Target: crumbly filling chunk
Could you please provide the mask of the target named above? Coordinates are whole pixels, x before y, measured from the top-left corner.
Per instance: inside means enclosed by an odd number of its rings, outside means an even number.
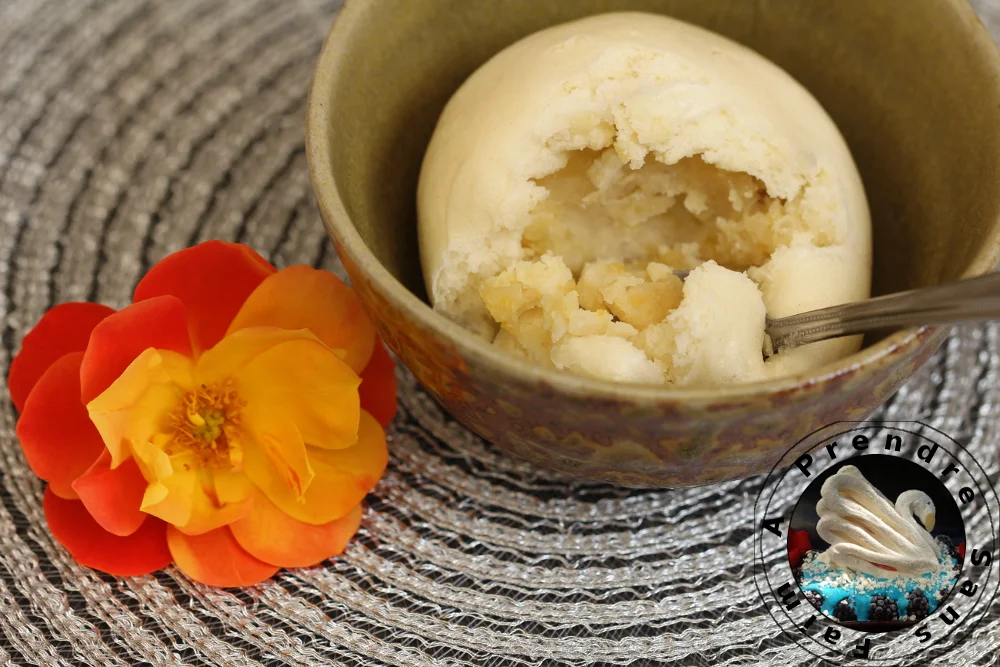
[[[739,273],[764,264],[778,247],[800,245],[821,247],[838,243],[836,230],[804,209],[804,197],[786,200],[769,196],[763,183],[749,174],[723,170],[696,155],[668,165],[649,157],[638,170],[621,159],[614,149],[569,151],[564,168],[535,182],[549,193],[531,212],[531,219],[522,236],[523,260],[483,282],[479,292],[490,315],[499,325],[494,344],[547,366],[598,376],[645,382],[675,382],[678,327],[669,318],[684,299],[684,286],[674,269],[692,269],[709,261]]]

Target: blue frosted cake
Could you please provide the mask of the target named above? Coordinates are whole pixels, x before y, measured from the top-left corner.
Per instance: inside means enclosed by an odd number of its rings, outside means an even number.
[[[883,576],[832,567],[815,552],[808,553],[802,563],[799,585],[805,596],[814,607],[845,624],[876,622],[917,622],[934,612],[953,587],[960,567],[960,554],[945,541],[938,539],[939,570],[916,575],[907,575],[887,570]]]
[[[815,534],[829,546],[821,551],[805,550],[811,546],[808,531],[792,530],[789,534],[789,558],[804,595],[818,609],[843,624],[871,630],[888,628],[885,624],[899,625],[919,621],[937,609],[953,586],[962,562],[964,543],[956,551],[945,536],[932,537],[936,511],[930,496],[918,489],[902,491],[893,504],[854,467],[848,464],[824,481],[816,508]]]

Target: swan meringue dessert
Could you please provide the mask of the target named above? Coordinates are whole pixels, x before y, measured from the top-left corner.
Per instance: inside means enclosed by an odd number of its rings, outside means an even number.
[[[933,612],[954,585],[960,565],[959,554],[945,541],[932,536],[935,519],[935,506],[927,494],[917,489],[901,492],[893,504],[853,466],[847,465],[828,478],[821,487],[821,496],[816,506],[816,534],[829,545],[824,551],[809,553],[802,562],[799,584],[807,598],[822,611],[844,623],[889,622],[916,622]]]
[[[870,218],[861,180],[842,135],[817,101],[788,74],[757,53],[719,35],[664,16],[640,13],[615,13],[594,16],[540,31],[510,46],[483,65],[455,93],[441,115],[422,164],[417,201],[422,268],[433,308],[504,350],[539,365],[615,381],[707,387],[755,381],[806,371],[856,351],[861,337],[832,340],[783,351],[766,359],[765,314],[778,317],[869,297],[871,264]],[[692,270],[683,282],[673,271]]]

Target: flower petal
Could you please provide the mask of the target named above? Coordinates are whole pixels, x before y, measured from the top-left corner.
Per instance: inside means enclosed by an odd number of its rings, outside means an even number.
[[[211,471],[191,465],[186,470],[175,459],[175,471],[173,475],[149,484],[142,502],[142,510],[165,521],[185,534],[199,535],[227,525],[245,516],[252,508],[254,497],[250,496],[234,502],[221,502],[215,493]]]
[[[104,443],[80,399],[80,366],[84,352],[74,352],[61,357],[48,367],[29,394],[16,428],[28,464],[41,479],[49,481],[52,491],[63,498],[76,498],[76,493],[70,486],[76,478],[85,473],[104,450]]]
[[[180,403],[185,392],[193,389],[192,360],[180,354],[148,348],[140,353],[101,394],[86,404],[90,419],[96,426],[112,456],[112,467],[116,467],[131,456],[134,449],[150,441],[162,430],[166,416]]]
[[[196,480],[194,471],[186,474],[174,474],[152,482],[146,488],[141,505],[142,510],[172,525],[185,524],[189,522],[193,513],[193,506],[194,502],[192,496]]]
[[[213,476],[213,480],[215,495],[220,503],[229,504],[242,502],[250,497],[257,495],[256,489],[244,473],[235,471],[216,471]],[[255,497],[254,503],[258,502]]]
[[[244,413],[248,438],[244,444],[244,467],[248,456],[256,456],[258,461],[263,457],[273,474],[281,479],[284,485],[298,497],[307,488],[314,478],[314,472],[309,464],[306,446],[297,428],[287,417],[269,409],[266,404],[249,405]]]
[[[134,460],[130,459],[115,469],[111,468],[111,455],[106,449],[87,471],[73,483],[72,487],[96,522],[105,530],[115,535],[126,536],[135,533],[149,515],[139,509],[147,483]]]
[[[309,461],[315,473],[314,479],[301,497],[294,493],[256,447],[247,447],[244,471],[253,483],[283,512],[300,521],[315,525],[325,524],[345,516],[376,484],[384,471],[388,458],[384,431],[371,414],[361,412],[358,443],[350,448],[335,450],[308,448]]]
[[[104,305],[92,303],[65,303],[56,306],[47,311],[33,329],[24,336],[20,351],[12,361],[8,378],[8,386],[13,403],[19,412],[23,412],[28,395],[35,384],[52,363],[64,355],[85,350],[92,331],[97,324],[116,311]]]
[[[213,348],[202,353],[197,362],[196,374],[199,382],[203,384],[219,383],[236,375],[248,364],[272,348],[287,342],[306,340],[319,343],[318,339],[307,330],[288,330],[269,327],[256,327],[241,330],[228,335]]]
[[[311,525],[292,519],[260,494],[255,502],[254,510],[244,518],[230,525],[234,537],[245,550],[262,561],[286,568],[312,566],[335,555],[342,553],[347,543],[357,530],[361,521],[361,505],[357,505],[341,518],[322,525]]]
[[[280,344],[261,354],[235,374],[240,394],[247,403],[246,422],[250,429],[254,422],[249,411],[255,409],[258,416],[264,408],[273,415],[288,419],[295,425],[307,445],[325,448],[347,448],[356,442],[360,409],[358,389],[361,380],[341,359],[322,343],[310,340],[300,340]]]
[[[174,352],[189,357],[192,353],[187,327],[187,318],[184,305],[178,298],[166,296],[131,305],[107,317],[93,329],[81,369],[82,403],[87,404],[107,389],[142,352],[150,348]]]
[[[370,361],[361,374],[362,383],[359,387],[360,403],[362,409],[370,413],[385,428],[390,424],[397,411],[397,381],[395,375],[395,363],[380,340],[377,342]]]
[[[182,301],[189,315],[191,327],[191,336],[195,349],[199,351],[209,349],[221,340],[231,322],[247,298],[267,276],[276,270],[258,254],[245,245],[212,240],[177,252],[157,263],[141,280],[135,290],[133,300],[137,302],[170,294]]]
[[[43,500],[43,506],[50,529],[53,535],[80,564],[117,576],[138,576],[161,569],[171,562],[163,522],[153,519],[148,520],[133,534],[125,537],[114,535],[106,531],[94,520],[80,501],[61,499],[47,488]]]
[[[175,563],[182,572],[195,581],[211,586],[224,587],[239,587],[255,585],[273,576],[279,568],[261,561],[246,552],[238,543],[228,528],[219,528],[197,536],[187,535],[171,526],[167,530],[167,541]]]
[[[232,332],[249,327],[264,326],[288,329],[308,329],[330,348],[344,351],[344,361],[356,372],[360,373],[370,359],[375,343],[375,328],[363,309],[354,291],[332,273],[301,265],[287,268],[270,276],[258,286],[245,302],[228,329]]]

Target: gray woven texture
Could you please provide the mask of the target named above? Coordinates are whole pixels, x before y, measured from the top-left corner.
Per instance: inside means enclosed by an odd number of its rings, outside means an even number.
[[[645,664],[812,665],[816,660],[781,635],[762,607],[752,580],[752,507],[761,479],[685,491],[628,490],[568,480],[500,455],[454,422],[401,370],[400,415],[390,432],[392,458],[384,479],[369,499],[362,529],[344,556],[315,569],[283,572],[263,586],[231,593],[195,585],[175,570],[123,581],[78,567],[48,534],[40,505],[43,486],[26,466],[14,434],[15,412],[3,387],[0,398],[0,665],[212,664],[217,665],[468,665]],[[53,303],[90,299],[123,307],[142,272],[166,254],[202,239],[217,238],[246,242],[281,266],[304,262],[340,272],[310,194],[303,144],[305,101],[312,64],[339,3],[321,0],[2,0],[0,6],[0,361],[3,377],[23,335]],[[923,419],[965,442],[996,480],[1000,393],[997,326],[966,326],[876,415],[885,419]],[[949,664],[994,664],[1000,643],[1000,604],[948,660]],[[995,35],[1000,35],[1000,3],[979,0],[976,6]],[[983,530],[987,518],[979,515],[968,530]]]

